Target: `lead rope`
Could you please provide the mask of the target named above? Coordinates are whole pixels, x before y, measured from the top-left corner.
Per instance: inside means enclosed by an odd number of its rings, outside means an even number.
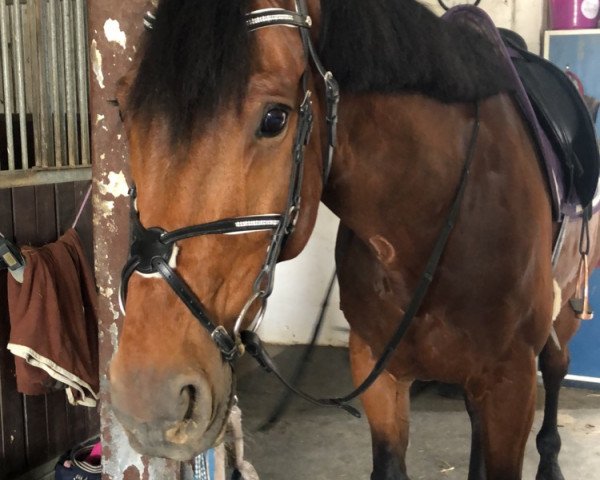
[[[242,413],[240,408],[235,404],[230,411],[228,422],[228,428],[231,439],[214,448],[212,452],[213,461],[208,460],[209,453],[205,452],[197,457],[194,462],[194,480],[226,480],[227,462],[227,449],[232,451],[234,463],[233,464],[234,469],[232,475],[231,480],[259,480],[259,476],[252,464],[244,459],[244,437],[242,425]]]
[[[244,459],[244,438],[242,426],[242,413],[240,408],[236,405],[231,410],[229,418],[229,424],[231,431],[233,446],[233,450],[235,462],[235,469],[231,480],[259,480],[259,477],[254,467],[249,462]]]

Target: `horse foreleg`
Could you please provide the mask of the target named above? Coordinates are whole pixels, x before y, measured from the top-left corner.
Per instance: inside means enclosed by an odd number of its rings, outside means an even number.
[[[555,324],[561,348],[560,350],[552,339],[548,341],[540,355],[539,362],[543,378],[545,390],[545,400],[544,417],[542,427],[537,436],[537,448],[540,455],[540,460],[536,480],[564,480],[558,461],[558,457],[561,446],[561,440],[557,426],[557,420],[559,393],[562,381],[568,370],[569,358],[567,343],[577,330],[579,323],[568,305],[561,312]]]
[[[558,461],[558,456],[561,446],[561,440],[557,426],[557,417],[560,386],[568,364],[568,354],[559,351],[551,339],[540,355],[540,367],[543,377],[545,393],[544,417],[542,427],[536,438],[537,449],[540,455],[540,461],[536,477],[537,480],[564,480]]]
[[[480,435],[487,480],[521,480],[525,446],[534,417],[536,390],[535,358],[532,352],[528,358],[521,355],[515,355],[513,359],[493,368],[484,376],[470,379],[465,388],[470,403],[471,417],[476,416]],[[470,475],[477,475],[482,467],[478,461],[472,461]]]
[[[372,439],[373,459],[373,470],[370,480],[407,480],[405,457],[408,444],[409,428],[409,394],[410,382],[399,382],[390,375],[384,372],[367,392],[360,397],[370,425]],[[350,340],[350,354],[353,378],[356,384],[360,383],[370,372],[375,363],[370,347],[355,333],[351,333]]]
[[[482,442],[482,428],[480,415],[469,399],[467,394],[465,397],[466,408],[470,418],[472,431],[469,470],[468,480],[486,480],[484,454]]]

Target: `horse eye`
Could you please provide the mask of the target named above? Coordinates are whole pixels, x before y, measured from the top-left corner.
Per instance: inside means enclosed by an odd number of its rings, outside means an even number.
[[[259,136],[264,137],[274,137],[282,133],[286,126],[289,116],[289,111],[281,106],[277,106],[267,111],[262,119],[259,131]]]

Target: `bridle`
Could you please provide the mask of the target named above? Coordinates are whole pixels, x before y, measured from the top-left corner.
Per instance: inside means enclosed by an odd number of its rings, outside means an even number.
[[[292,154],[292,163],[286,207],[283,213],[230,218],[209,223],[191,226],[168,232],[159,227],[145,228],[141,223],[135,200],[136,195],[135,186],[130,192],[132,203],[132,242],[129,258],[123,270],[119,298],[123,315],[129,280],[135,272],[164,279],[198,321],[209,333],[226,361],[232,362],[244,352],[241,330],[247,315],[253,305],[257,302],[262,303],[259,312],[249,328],[253,333],[258,329],[267,301],[273,290],[275,267],[283,247],[294,230],[300,210],[305,150],[312,132],[313,116],[311,97],[313,93],[308,89],[309,65],[311,60],[323,80],[326,100],[326,118],[328,133],[328,143],[323,162],[323,187],[327,183],[336,143],[337,112],[340,95],[338,85],[331,73],[325,70],[317,54],[309,33],[312,22],[307,10],[305,0],[296,0],[296,11],[277,8],[260,9],[247,14],[246,23],[249,33],[266,27],[281,26],[299,28],[307,64],[301,79],[303,98],[298,111],[299,116]],[[225,328],[214,323],[198,298],[170,263],[176,254],[176,243],[191,238],[208,235],[244,234],[271,230],[272,236],[263,265],[253,284],[252,293],[239,315],[231,335]],[[146,28],[152,29],[152,17],[147,15],[145,19]]]
[[[402,318],[371,371],[359,386],[343,397],[318,399],[300,390],[286,381],[264,347],[256,332],[268,298],[272,292],[275,266],[286,240],[293,232],[300,208],[300,198],[305,149],[311,134],[313,117],[311,101],[312,92],[308,89],[309,61],[311,60],[325,84],[328,143],[323,162],[323,186],[327,181],[336,144],[337,111],[340,95],[339,88],[332,74],[325,70],[317,54],[309,34],[312,23],[307,11],[305,0],[296,0],[296,11],[274,8],[263,9],[249,13],[245,18],[249,32],[272,26],[294,27],[299,29],[307,60],[307,67],[301,79],[304,96],[299,109],[299,120],[292,155],[293,162],[286,209],[282,214],[262,215],[227,219],[168,232],[158,227],[147,229],[142,225],[135,207],[135,189],[130,193],[133,200],[133,241],[129,259],[122,273],[120,299],[122,311],[127,292],[127,284],[132,274],[136,272],[147,275],[157,275],[166,281],[204,328],[208,331],[227,362],[232,362],[247,350],[265,370],[274,374],[288,389],[315,405],[340,408],[360,418],[360,413],[348,403],[369,389],[387,367],[401,341],[419,312],[430,286],[459,214],[464,197],[476,148],[480,127],[480,105],[475,102],[475,116],[460,179],[451,208],[417,284],[414,294]],[[173,256],[176,242],[204,235],[249,233],[270,230],[272,235],[264,264],[253,285],[253,292],[238,317],[232,335],[223,327],[214,325],[196,296],[168,262]],[[258,301],[262,302],[260,312],[248,329],[241,331],[242,325],[252,305]],[[146,23],[151,25],[150,19],[146,16]]]

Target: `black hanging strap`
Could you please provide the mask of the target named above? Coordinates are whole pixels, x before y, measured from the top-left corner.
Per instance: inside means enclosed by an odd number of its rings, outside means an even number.
[[[300,391],[285,381],[257,335],[252,332],[242,332],[242,340],[247,350],[266,371],[274,373],[287,388],[311,403],[322,406],[332,406],[341,408],[355,416],[360,416],[357,410],[346,404],[368,390],[387,367],[394,353],[419,311],[423,301],[426,296],[451,233],[455,225],[461,207],[469,177],[480,128],[480,118],[479,105],[476,104],[476,116],[458,189],[450,211],[446,221],[418,283],[416,291],[399,325],[370,374],[366,378],[358,387],[346,396],[328,399],[319,399]]]

